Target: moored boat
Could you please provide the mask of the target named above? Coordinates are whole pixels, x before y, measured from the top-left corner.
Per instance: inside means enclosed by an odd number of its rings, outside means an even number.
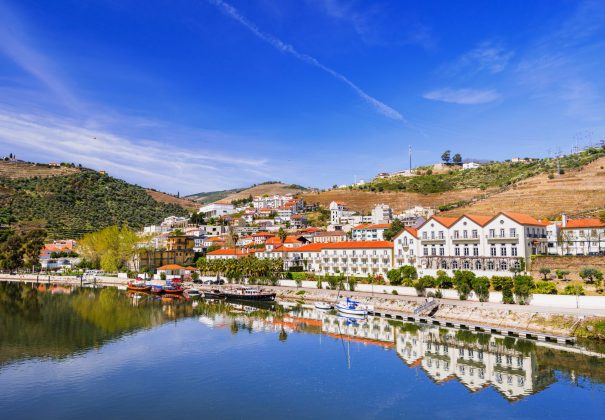
[[[330,304],[325,302],[316,302],[315,301],[314,306],[316,309],[325,310],[329,310],[333,308],[333,305]]]
[[[163,289],[164,293],[169,294],[179,294],[177,295],[183,294],[184,290],[182,287],[174,285],[168,285],[170,286],[165,286]]]
[[[262,290],[255,287],[248,287],[244,286],[242,287],[229,289],[225,290],[224,294],[227,299],[239,300],[262,301],[274,301],[277,293]]]
[[[164,287],[160,285],[152,285],[151,288],[151,292],[156,294],[160,294],[164,292]]]
[[[189,299],[197,299],[201,297],[201,293],[196,289],[195,289],[191,288],[193,289],[188,289],[184,291],[184,296]]]
[[[214,289],[210,291],[204,291],[202,296],[206,299],[223,299],[225,298],[225,294],[221,291],[217,289]]]
[[[340,312],[344,314],[365,316],[367,315],[369,307],[361,304],[357,301],[347,298],[338,303],[335,307]]]
[[[127,288],[128,291],[139,292],[148,292],[150,291],[152,287],[151,285],[147,285],[143,282],[142,281],[138,281],[136,282],[128,283]]]

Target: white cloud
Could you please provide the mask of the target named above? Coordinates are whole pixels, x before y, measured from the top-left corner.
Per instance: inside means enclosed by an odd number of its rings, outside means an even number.
[[[134,139],[106,130],[89,126],[77,121],[45,115],[20,114],[0,109],[0,144],[3,149],[43,157],[46,162],[54,160],[78,163],[98,169],[103,169],[144,186],[152,186],[173,192],[186,190],[191,193],[207,190],[220,189],[237,185],[248,185],[253,180],[272,178],[266,170],[267,160],[228,154],[209,152],[195,148],[184,148],[166,141],[162,142],[142,138]],[[229,144],[229,137],[219,133],[199,131],[197,137],[211,143]]]
[[[444,73],[451,75],[459,74],[464,72],[465,74],[472,73],[470,74],[486,71],[492,74],[500,73],[505,69],[514,55],[514,51],[505,49],[502,45],[487,41],[481,43],[475,48],[462,55],[452,63],[444,66]]]
[[[428,92],[423,95],[425,99],[450,103],[469,105],[482,104],[492,102],[500,98],[500,96],[496,91],[492,90],[460,89],[455,89],[445,88]]]
[[[221,0],[207,0],[212,4],[253,33],[256,37],[266,42],[275,48],[284,53],[290,54],[299,60],[316,67],[336,78],[348,86],[361,98],[375,108],[375,110],[391,119],[404,121],[403,116],[396,110],[368,94],[342,74],[324,65],[313,57],[299,52],[293,46],[282,41],[273,35],[263,32],[253,23],[239,13],[239,11],[229,4]]]

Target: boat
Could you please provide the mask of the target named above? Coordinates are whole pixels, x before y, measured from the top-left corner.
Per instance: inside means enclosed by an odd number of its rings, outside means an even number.
[[[336,306],[336,310],[344,314],[353,315],[357,315],[366,316],[370,308],[366,305],[362,305],[357,301],[347,298],[338,303]]]
[[[160,294],[164,292],[164,287],[160,285],[152,285],[151,288],[151,293]]]
[[[146,285],[144,282],[140,281],[135,281],[137,282],[128,283],[127,288],[128,291],[139,292],[148,292],[151,290],[152,286],[150,285]]]
[[[315,302],[314,305],[315,308],[321,310],[331,310],[333,307],[334,306],[330,304],[325,302]]]
[[[168,286],[164,286],[163,289],[164,293],[169,294],[183,294],[184,290],[182,287],[174,285],[166,285]]]
[[[184,296],[189,299],[196,299],[201,297],[201,293],[196,289],[195,289],[191,288],[193,289],[188,289],[184,291]]]
[[[225,298],[225,294],[221,291],[217,289],[213,289],[213,290],[203,292],[203,297],[206,299],[223,299]]]
[[[277,293],[262,290],[255,287],[248,287],[244,286],[242,287],[229,289],[225,290],[224,294],[227,299],[238,300],[263,301],[274,301]]]

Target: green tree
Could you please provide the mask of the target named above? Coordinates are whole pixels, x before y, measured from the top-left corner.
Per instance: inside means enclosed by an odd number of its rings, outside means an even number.
[[[462,158],[460,154],[458,153],[457,153],[453,156],[452,161],[455,165],[461,165],[462,163]]]
[[[538,294],[550,294],[554,295],[558,294],[558,292],[556,286],[552,282],[548,281],[536,281],[534,286],[533,293]]]
[[[472,283],[475,278],[475,274],[470,271],[461,271],[459,270],[454,272],[453,282],[461,300],[465,300],[468,298],[468,294],[472,291]]]
[[[528,299],[531,295],[534,287],[534,282],[532,276],[520,275],[514,278],[514,287],[513,291],[518,303],[521,304],[526,304]]]
[[[404,230],[405,226],[404,222],[399,219],[394,219],[392,222],[390,227],[384,231],[383,235],[384,235],[385,240],[390,241],[391,241]]]
[[[404,279],[417,279],[418,277],[417,271],[415,267],[411,265],[405,265],[400,268],[403,280]]]
[[[136,249],[136,245],[139,239],[136,233],[126,226],[121,227],[115,226],[111,226],[100,231],[85,235],[79,242],[78,246],[81,252],[82,256],[91,261],[96,261],[105,272],[115,272],[126,267],[127,263],[134,256]]]
[[[539,273],[543,276],[543,280],[548,280],[548,275],[551,273],[551,269],[546,267],[542,267],[539,269]]]
[[[564,295],[576,295],[581,296],[585,295],[585,291],[581,285],[576,285],[568,284],[570,285],[566,285],[562,293]]]
[[[442,161],[446,164],[450,164],[451,152],[450,150],[446,150],[441,156]]]
[[[579,271],[579,276],[587,283],[594,283],[599,286],[603,277],[603,273],[599,270],[593,267],[584,267]]]
[[[427,280],[425,275],[414,282],[414,288],[415,288],[418,295],[419,296],[424,296],[427,286]]]
[[[567,279],[567,277],[570,273],[570,271],[566,270],[558,269],[557,268],[556,273],[557,278],[566,281]]]
[[[437,272],[436,283],[437,287],[445,289],[451,289],[453,286],[453,282],[451,277],[447,275],[446,271],[442,270],[438,270]]]
[[[392,269],[387,272],[387,278],[389,281],[390,285],[396,286],[401,285],[403,277],[402,276],[401,270],[397,268],[393,269]]]
[[[477,277],[472,280],[472,290],[476,293],[478,297],[480,302],[485,302],[489,300],[489,294],[490,282],[488,278],[484,276],[480,276],[482,277]]]

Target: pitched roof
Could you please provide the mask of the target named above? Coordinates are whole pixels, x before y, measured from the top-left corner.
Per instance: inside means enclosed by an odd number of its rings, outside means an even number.
[[[406,227],[403,229],[408,232],[413,236],[417,238],[418,237],[418,233],[416,228]]]
[[[340,242],[324,244],[325,248],[334,249],[358,249],[369,248],[367,249],[376,248],[393,248],[393,242],[389,241],[348,241],[344,242]]]
[[[312,243],[310,244],[305,245],[295,248],[290,248],[289,252],[317,252],[322,250],[323,248],[327,246],[327,244],[319,243]]]
[[[231,248],[227,248],[225,249],[221,249],[213,251],[207,254],[208,255],[240,255],[244,256],[249,254],[249,252],[245,250],[235,249]]]
[[[594,228],[605,227],[605,223],[600,220],[601,219],[595,218],[591,218],[587,219],[571,219],[567,221],[567,225],[562,229],[583,228]]]
[[[446,227],[451,227],[458,219],[453,217],[437,216],[432,216],[426,223],[430,221],[430,220],[434,220]]]
[[[531,216],[524,214],[505,211],[507,212],[501,212],[497,215],[492,218],[493,221],[497,216],[501,214],[520,224],[526,225],[541,226],[547,226],[547,223],[539,221]]]
[[[270,238],[264,243],[268,245],[272,244],[276,245],[281,244],[281,241],[279,237],[274,236]]]
[[[167,264],[169,265],[165,265],[158,268],[158,270],[178,270],[185,269],[185,268],[179,265],[175,264]]]
[[[345,236],[346,234],[344,231],[340,230],[334,230],[336,231],[321,232],[317,232],[315,236],[320,237],[339,236]]]
[[[391,225],[390,223],[386,223],[384,224],[371,224],[359,225],[353,228],[354,229],[358,230],[361,229],[387,229],[391,227]]]
[[[258,232],[254,234],[251,236],[258,237],[274,237],[275,235],[271,233],[267,232]]]
[[[475,215],[465,214],[458,219],[458,220],[462,218],[462,217],[466,217],[476,223],[480,226],[485,226],[488,222],[492,220],[492,216]]]

